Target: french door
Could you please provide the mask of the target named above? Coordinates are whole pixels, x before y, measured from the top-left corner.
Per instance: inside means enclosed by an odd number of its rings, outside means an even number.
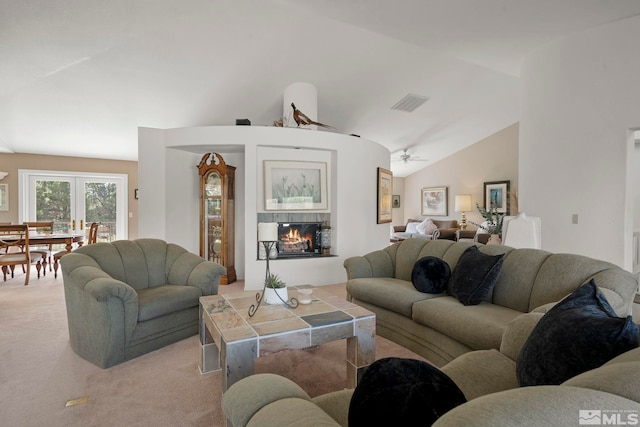
[[[103,241],[126,239],[128,234],[127,225],[127,175],[117,174],[82,173],[27,170],[19,170],[19,183],[21,198],[19,213],[20,221],[54,221],[54,232],[73,233],[82,233],[89,228],[90,223],[99,221],[98,240]]]

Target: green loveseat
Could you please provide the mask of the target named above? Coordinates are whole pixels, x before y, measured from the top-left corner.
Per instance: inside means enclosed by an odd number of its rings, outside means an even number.
[[[83,358],[100,367],[107,368],[196,334],[199,329],[199,296],[217,294],[220,277],[225,273],[225,268],[216,263],[207,261],[177,245],[157,239],[138,239],[86,245],[61,258],[70,342],[74,351]]]

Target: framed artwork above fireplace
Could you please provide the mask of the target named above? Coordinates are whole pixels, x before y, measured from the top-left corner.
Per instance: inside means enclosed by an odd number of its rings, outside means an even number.
[[[301,210],[326,210],[328,206],[327,175],[327,164],[323,162],[297,161],[274,161],[264,160],[265,185],[264,189],[265,199],[265,210],[278,211]]]

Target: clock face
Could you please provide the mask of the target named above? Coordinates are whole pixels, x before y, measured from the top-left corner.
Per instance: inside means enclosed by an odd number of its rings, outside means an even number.
[[[207,178],[205,185],[206,196],[220,196],[222,193],[221,186],[222,182],[221,178],[219,174],[213,171]]]

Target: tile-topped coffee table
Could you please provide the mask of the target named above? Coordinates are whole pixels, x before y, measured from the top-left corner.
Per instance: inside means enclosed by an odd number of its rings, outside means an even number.
[[[200,340],[201,346],[199,366],[202,373],[224,369],[222,388],[223,392],[235,382],[254,373],[254,359],[285,350],[306,348],[341,339],[347,339],[347,388],[354,388],[364,369],[375,360],[375,314],[317,287],[313,291],[313,299],[311,303],[292,309],[282,305],[261,305],[252,319],[248,314],[249,307],[256,302],[256,291],[247,291],[200,297]],[[288,287],[289,297],[297,297],[297,287]]]

